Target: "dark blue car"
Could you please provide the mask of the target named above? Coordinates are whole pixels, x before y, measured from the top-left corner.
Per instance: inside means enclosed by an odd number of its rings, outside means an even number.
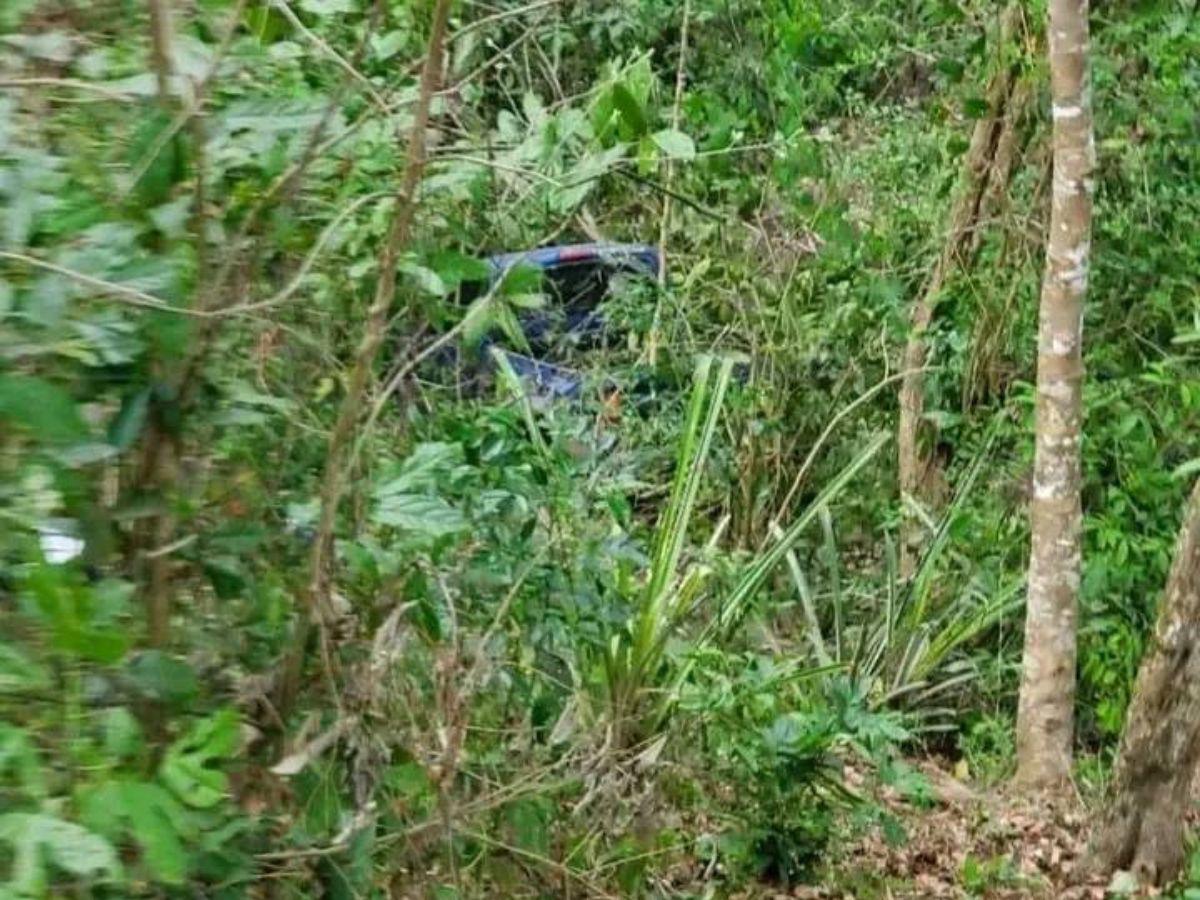
[[[544,275],[543,291],[547,296],[547,307],[520,318],[522,330],[530,346],[531,356],[504,347],[498,338],[487,342],[501,351],[514,371],[529,384],[536,394],[552,397],[576,398],[581,394],[582,374],[560,363],[563,346],[584,347],[598,343],[607,331],[599,306],[608,294],[614,276],[619,275],[657,279],[661,277],[662,260],[657,248],[641,244],[585,243],[554,246],[491,256],[486,261],[491,271],[488,283],[474,286],[475,293],[486,291],[515,266],[527,266],[541,270]]]

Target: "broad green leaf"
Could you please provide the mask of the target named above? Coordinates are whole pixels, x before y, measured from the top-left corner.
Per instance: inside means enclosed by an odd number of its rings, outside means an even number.
[[[393,494],[409,493],[432,487],[438,474],[445,472],[463,460],[463,450],[460,444],[444,442],[425,442],[417,445],[401,465],[399,474],[376,489],[375,494],[376,498],[381,500]]]
[[[159,769],[160,777],[181,801],[196,808],[209,808],[221,802],[227,793],[228,779],[215,765],[233,753],[238,739],[238,719],[235,710],[224,710],[197,723],[188,734],[176,741],[168,750]]]
[[[439,297],[444,296],[449,290],[448,286],[437,273],[431,269],[412,261],[405,261],[399,265],[400,270],[410,276],[418,288],[429,295]]]
[[[49,815],[37,813],[10,813],[0,816],[0,840],[13,846],[13,875],[10,886],[20,894],[38,896],[43,894],[50,879],[48,863],[72,875],[89,878],[102,876],[114,881],[120,877],[121,869],[116,852],[108,841],[78,825]]]
[[[456,286],[465,281],[485,281],[491,276],[491,269],[487,263],[475,257],[451,250],[443,250],[430,255],[426,263],[446,285]]]
[[[519,321],[511,306],[507,302],[496,304],[491,312],[494,325],[499,329],[511,346],[528,353],[530,352],[528,343]]]
[[[1196,458],[1185,462],[1175,468],[1171,473],[1171,477],[1176,480],[1180,480],[1193,477],[1200,472],[1200,458]]]
[[[672,158],[689,161],[695,158],[696,151],[694,143],[690,137],[681,131],[670,129],[665,129],[654,134],[652,138],[655,144],[668,156]]]
[[[636,157],[638,172],[643,176],[650,176],[659,162],[659,149],[650,135],[646,135],[637,140],[636,151]]]
[[[608,134],[615,110],[615,104],[610,90],[601,90],[591,108],[590,115],[593,132],[597,138],[603,140]]]
[[[474,352],[478,350],[482,344],[493,324],[492,311],[495,305],[495,297],[483,296],[472,302],[465,315],[462,325],[462,343],[469,351]]]
[[[187,176],[186,142],[182,134],[173,132],[173,114],[152,105],[136,128],[127,148],[127,158],[131,174],[140,176],[135,186],[138,198],[145,208],[157,208],[169,199],[174,186]]]
[[[59,386],[38,377],[10,374],[0,376],[0,419],[29,433],[36,439],[51,443],[64,443],[75,442],[87,436],[87,428],[72,397]]]
[[[529,263],[519,262],[504,270],[498,294],[505,297],[516,294],[535,293],[542,291],[544,274],[542,269]]]
[[[147,650],[140,653],[130,663],[127,670],[134,684],[141,694],[150,699],[173,706],[182,706],[193,700],[199,691],[194,671],[185,661],[158,650]]]
[[[423,494],[403,493],[390,495],[377,504],[374,518],[378,523],[404,529],[419,534],[436,537],[456,533],[466,528],[467,523],[461,512],[439,497]]]
[[[26,579],[25,585],[32,595],[37,609],[50,627],[54,646],[58,649],[84,659],[107,664],[115,663],[123,656],[130,643],[130,635],[109,626],[96,602],[97,597],[93,586],[77,583],[73,574],[51,565],[40,565],[31,570]]]
[[[531,796],[514,801],[506,811],[505,817],[512,832],[514,844],[521,849],[542,855],[547,855],[549,847],[549,833],[548,828],[552,811],[546,798]]]
[[[185,827],[184,812],[169,793],[156,784],[141,782],[128,782],[122,785],[123,810],[135,839],[142,849],[146,865],[159,880],[169,884],[183,884],[187,871],[187,856],[180,836]]]
[[[396,55],[406,45],[410,35],[404,30],[393,30],[381,35],[373,35],[370,40],[372,52],[376,59],[384,62]]]
[[[629,87],[622,83],[613,84],[611,89],[613,106],[619,114],[621,126],[620,131],[623,139],[629,141],[638,139],[648,133],[648,124],[642,106],[632,93]]]

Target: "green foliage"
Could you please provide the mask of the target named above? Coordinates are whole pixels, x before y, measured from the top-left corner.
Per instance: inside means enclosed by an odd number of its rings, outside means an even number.
[[[1027,881],[1016,870],[1011,859],[1005,856],[996,856],[982,861],[969,854],[964,860],[959,871],[959,883],[969,896],[987,896],[989,892],[998,888],[1021,888]]]
[[[716,837],[711,849],[728,867],[787,885],[806,878],[821,860],[834,832],[835,812],[862,801],[842,785],[842,766],[849,760],[862,765],[888,761],[894,745],[910,736],[893,714],[871,712],[845,679],[834,681],[827,692],[813,692],[807,683],[823,674],[823,670],[806,670],[794,664],[780,664],[765,656],[734,656],[710,651],[699,658],[694,679],[681,696],[680,708],[693,715],[704,745],[706,765],[712,766],[703,779],[731,785],[727,814],[733,825]]]
[[[1013,773],[1015,765],[1014,723],[1011,718],[984,714],[961,730],[958,740],[959,749],[972,777],[983,783],[999,782]]]
[[[76,824],[44,814],[10,813],[0,816],[0,840],[11,846],[13,857],[11,877],[3,889],[12,897],[44,895],[51,880],[51,867],[83,879],[101,882],[120,878],[121,870],[114,848],[106,841]]]
[[[995,54],[993,3],[692,0],[686,56],[680,60],[682,4],[658,2],[457,5],[412,240],[398,258],[398,298],[373,388],[404,377],[360,422],[330,562],[331,589],[293,718],[276,720],[271,689],[305,594],[320,472],[389,225],[431,5],[308,0],[283,6],[215,0],[174,7],[170,96],[158,98],[145,6],[0,4],[0,517],[0,895],[246,895],[264,874],[282,895],[375,896],[410,888],[448,895],[605,890],[627,896],[712,859],[730,879],[811,877],[852,811],[896,834],[899,825],[839,781],[848,762],[920,805],[930,786],[899,758],[949,730],[973,775],[989,782],[1009,772],[1027,537],[1022,483],[1029,464],[1048,123],[1040,93],[1006,201],[981,239],[975,269],[951,277],[938,301],[925,399],[946,494],[927,518],[927,552],[912,582],[898,578],[890,549],[900,511],[885,441],[895,423],[894,376],[913,298],[941,247],[946,212]],[[1097,218],[1086,335],[1085,543],[1078,705],[1085,782],[1102,785],[1167,568],[1184,492],[1200,458],[1197,272],[1197,33],[1190,13],[1171,4],[1115,4],[1096,20]],[[670,274],[663,285],[618,285],[602,307],[620,334],[561,351],[585,382],[579,402],[546,405],[510,371],[463,388],[489,338],[523,348],[522,316],[549,306],[536,273],[519,266],[470,306],[458,289],[489,276],[489,253],[594,238],[655,243],[663,237]],[[156,562],[166,562],[170,625],[167,643],[150,647],[144,609]],[[999,861],[968,858],[958,877],[965,892],[1018,886]],[[1015,60],[1040,87],[1045,67],[1024,55]],[[272,774],[281,750],[298,772]]]

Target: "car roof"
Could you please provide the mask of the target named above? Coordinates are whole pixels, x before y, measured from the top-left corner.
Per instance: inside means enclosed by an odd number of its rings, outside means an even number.
[[[650,275],[658,275],[661,268],[661,257],[656,247],[644,244],[629,244],[601,242],[550,246],[489,256],[486,261],[496,274],[500,274],[517,265],[527,265],[544,269],[551,269],[560,265],[594,261],[632,266]]]

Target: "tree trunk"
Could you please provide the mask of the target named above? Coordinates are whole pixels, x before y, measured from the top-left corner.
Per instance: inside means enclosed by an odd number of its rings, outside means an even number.
[[[155,74],[158,98],[165,105],[170,101],[170,79],[173,72],[172,47],[173,41],[173,28],[171,16],[170,0],[149,0],[148,5],[150,17],[151,43],[151,67]]]
[[[1177,544],[1153,639],[1142,664],[1116,764],[1110,798],[1094,848],[1095,863],[1104,870],[1130,869],[1142,880],[1159,884],[1172,880],[1183,866],[1185,809],[1200,758],[1200,492],[1199,481],[1193,489]]]
[[[1006,188],[1011,170],[1012,152],[1011,106],[1017,81],[1014,68],[1006,58],[1008,45],[1019,22],[1020,8],[1011,4],[1000,19],[1000,39],[1001,65],[987,86],[988,116],[977,121],[964,162],[963,179],[948,218],[945,242],[927,282],[910,310],[910,327],[903,357],[897,432],[898,479],[902,502],[920,502],[929,495],[924,486],[930,479],[928,469],[933,463],[921,449],[922,423],[924,416],[924,368],[927,358],[926,335],[932,321],[934,309],[947,279],[958,269],[968,267],[980,243],[981,233],[996,199],[995,182],[1002,177]],[[923,542],[921,523],[906,509],[903,513],[900,552],[901,576],[907,579],[913,575]]]
[[[1049,32],[1050,69],[1052,86],[1054,168],[1051,215],[1039,321],[1034,472],[1031,506],[1031,557],[1028,578],[1025,643],[1017,727],[1018,782],[1032,789],[1061,789],[1069,782],[1072,752],[1076,656],[1076,612],[1081,562],[1080,454],[1082,362],[1082,312],[1088,277],[1094,158],[1088,52],[1088,0],[1051,0]]]

